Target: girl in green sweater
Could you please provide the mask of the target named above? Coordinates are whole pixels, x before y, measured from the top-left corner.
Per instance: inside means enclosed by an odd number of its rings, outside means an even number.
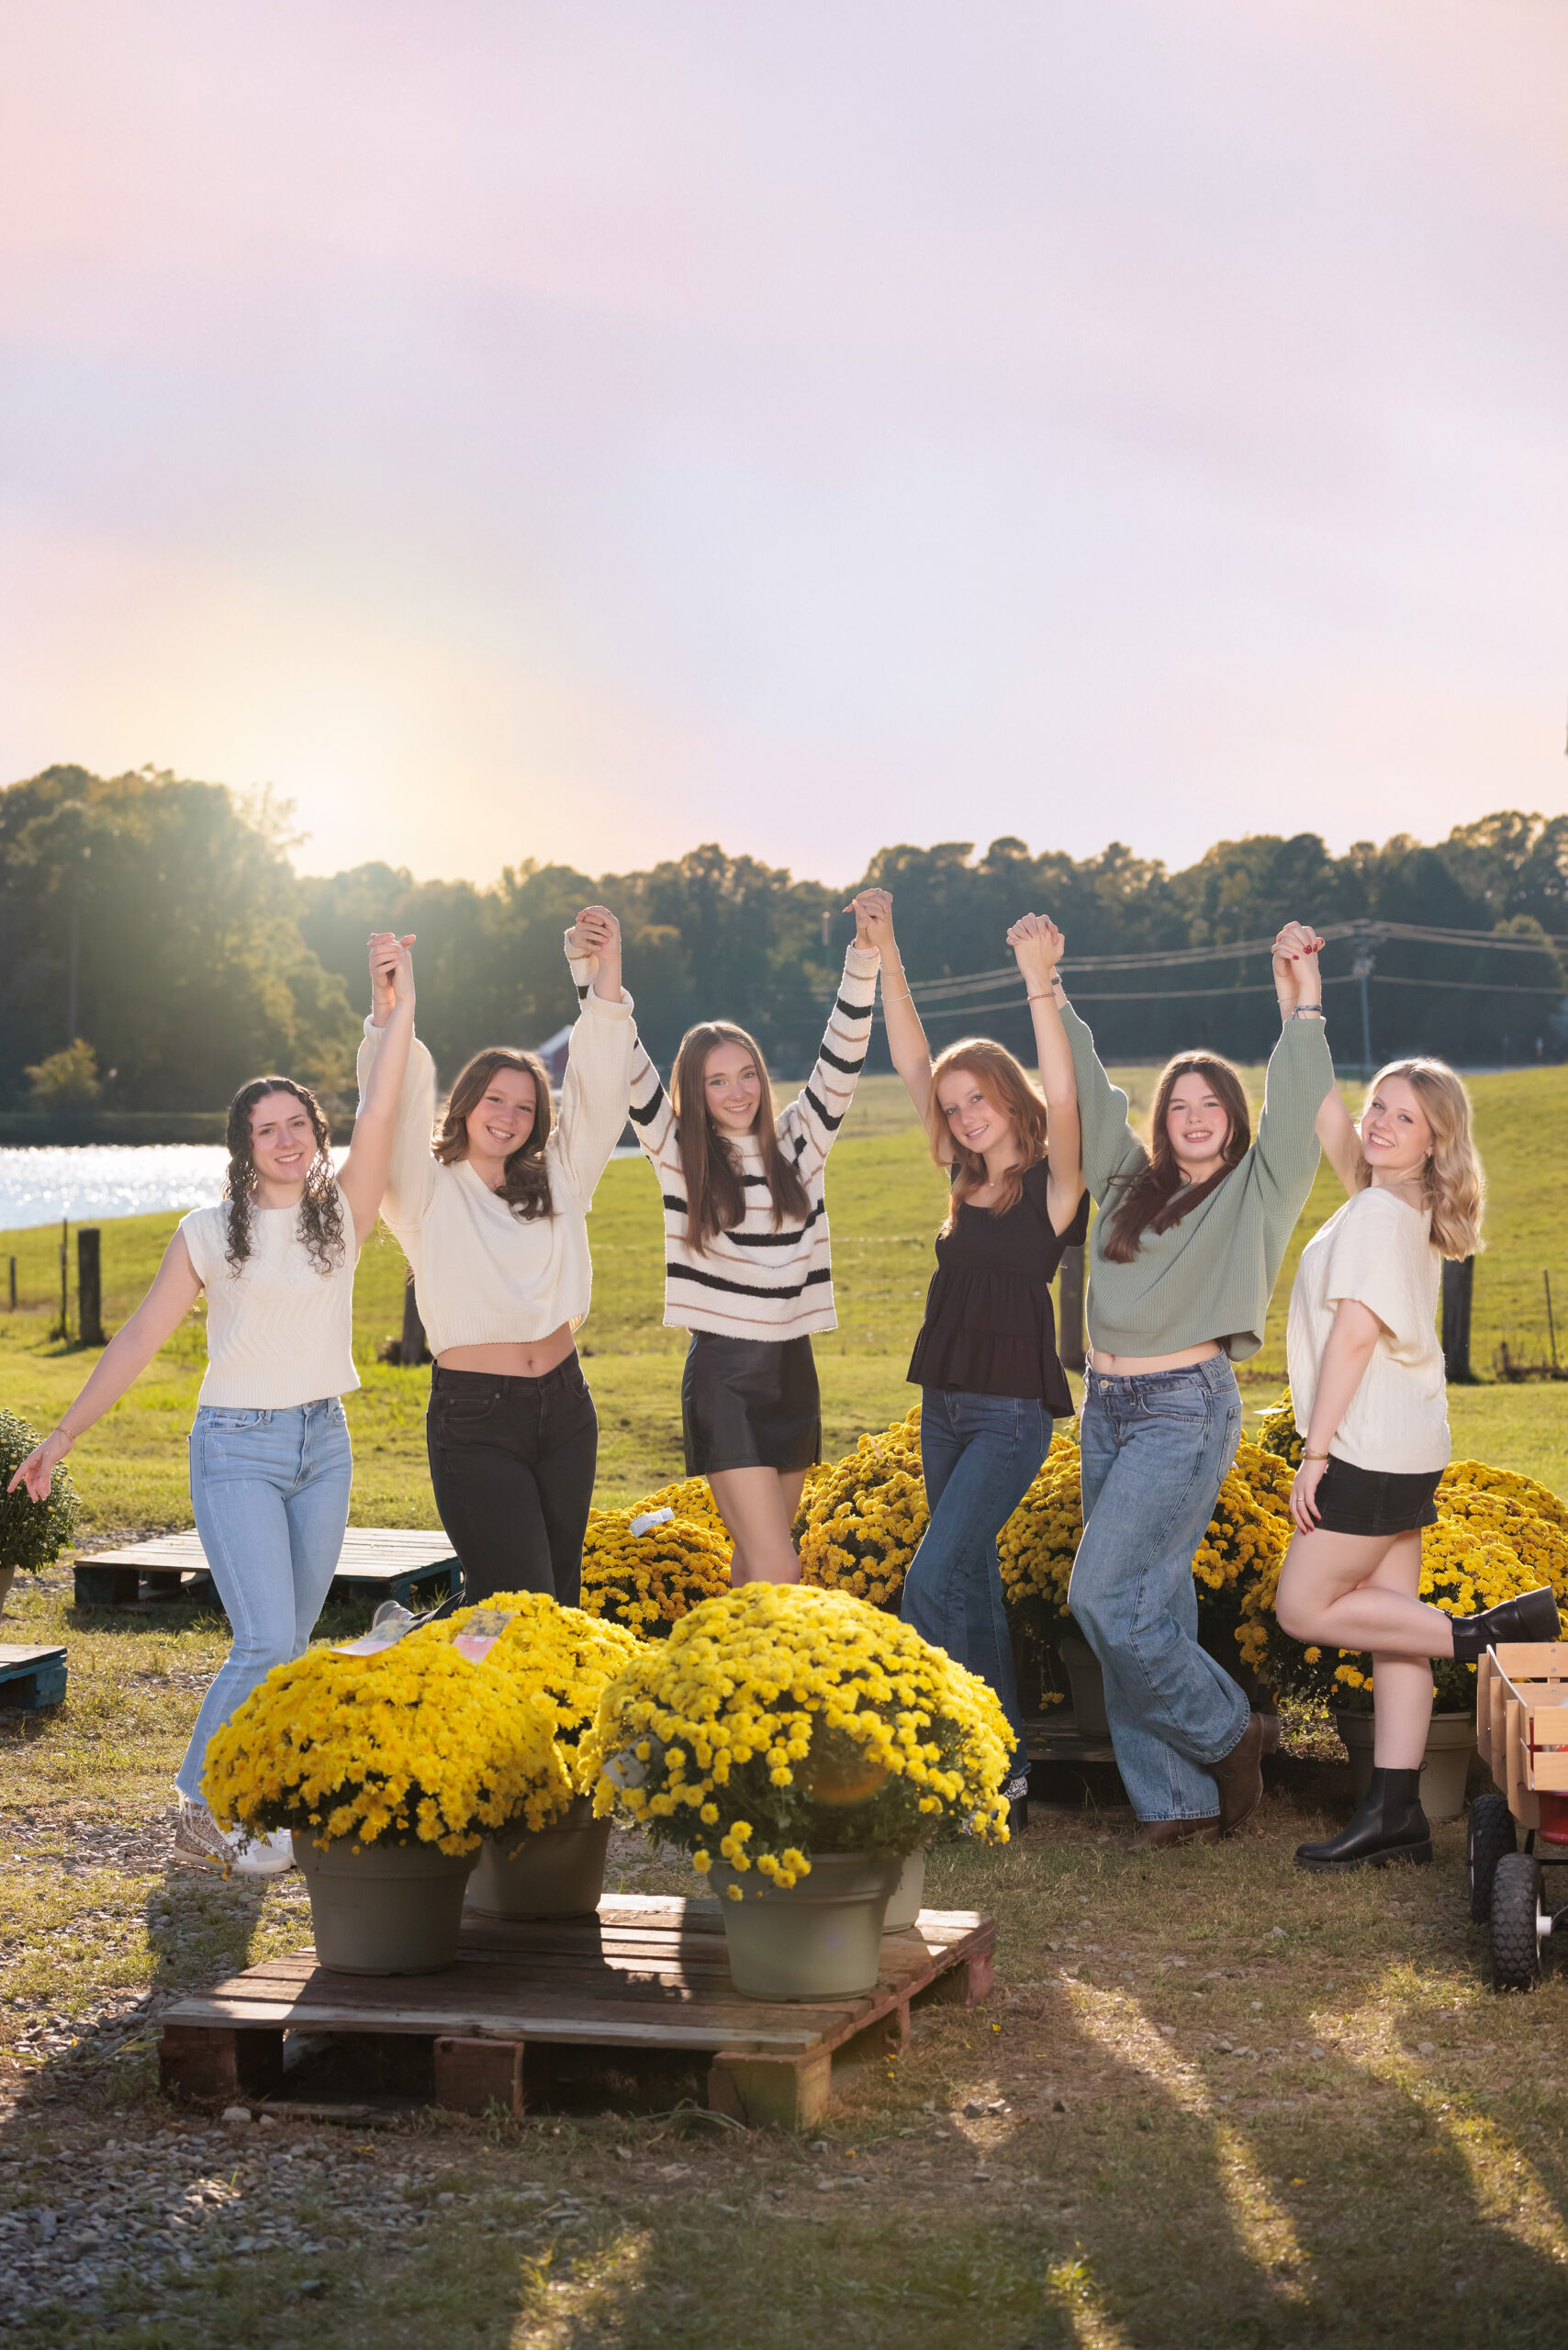
[[[1102,1664],[1116,1760],[1140,1823],[1136,1841],[1158,1847],[1230,1832],[1261,1800],[1262,1718],[1250,1713],[1238,1684],[1200,1647],[1192,1562],[1240,1438],[1241,1405],[1232,1363],[1256,1354],[1286,1242],[1312,1183],[1319,1155],[1315,1122],[1334,1075],[1323,1028],[1316,932],[1293,923],[1276,939],[1271,963],[1283,1025],[1269,1066],[1256,1142],[1240,1079],[1229,1062],[1203,1050],[1177,1057],[1159,1079],[1147,1148],[1129,1126],[1127,1096],[1106,1077],[1089,1029],[1070,1010],[1058,975],[1054,1001],[1071,1051],[1077,1082],[1084,1177],[1100,1210],[1091,1234],[1088,1314],[1091,1350],[1081,1424],[1084,1529],[1070,1584],[1070,1608]]]

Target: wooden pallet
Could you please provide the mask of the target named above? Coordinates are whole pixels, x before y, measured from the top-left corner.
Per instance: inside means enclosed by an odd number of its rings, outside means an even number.
[[[449,1540],[442,1532],[352,1528],[347,1530],[329,1598],[377,1605],[390,1597],[408,1606],[428,1606],[456,1588],[461,1572]],[[124,1607],[146,1601],[216,1601],[216,1594],[199,1538],[194,1530],[132,1544],[76,1560],[74,1567],[74,1596],[77,1606]]]
[[[67,1651],[63,1646],[20,1646],[0,1645],[0,1707],[35,1712],[64,1702],[67,1692]]]
[[[733,1988],[718,1901],[607,1895],[595,1917],[524,1924],[465,1914],[460,1958],[452,1971],[419,1978],[342,1975],[318,1967],[312,1949],[256,1966],[166,2010],[159,2058],[164,2088],[205,2102],[277,2098],[284,2088],[285,2032],[332,2036],[339,2044],[395,2034],[432,2044],[435,2103],[462,2111],[524,2109],[524,2050],[569,2046],[615,2052],[622,2064],[682,2051],[706,2053],[708,2105],[741,2121],[801,2128],[821,2116],[830,2094],[834,2056],[902,2051],[909,2043],[911,2002],[978,2003],[991,1989],[995,1923],[978,1913],[924,1910],[915,1927],[883,1938],[879,1986],[857,1998],[771,2004],[745,1998]]]

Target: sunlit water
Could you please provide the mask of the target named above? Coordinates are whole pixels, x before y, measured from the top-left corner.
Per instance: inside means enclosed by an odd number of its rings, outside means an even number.
[[[0,1148],[0,1230],[38,1226],[68,1219],[72,1224],[212,1204],[219,1199],[227,1153],[222,1145],[90,1146]],[[638,1157],[635,1146],[615,1151],[615,1158]]]
[[[17,1229],[68,1220],[74,1223],[212,1204],[219,1199],[227,1153],[222,1145],[86,1145],[0,1149],[0,1229]]]

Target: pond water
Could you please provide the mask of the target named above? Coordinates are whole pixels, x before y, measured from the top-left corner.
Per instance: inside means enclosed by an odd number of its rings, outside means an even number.
[[[89,1145],[0,1149],[0,1231],[58,1223],[64,1216],[73,1223],[214,1204],[219,1198],[228,1153],[222,1145]]]
[[[73,1147],[0,1147],[0,1230],[39,1226],[68,1219],[73,1223],[214,1204],[219,1198],[228,1153],[222,1145],[92,1145]],[[614,1151],[616,1158],[640,1156],[635,1145]]]

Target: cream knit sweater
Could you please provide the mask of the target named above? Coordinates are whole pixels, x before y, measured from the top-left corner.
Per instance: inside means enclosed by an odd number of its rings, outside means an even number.
[[[432,1355],[466,1346],[537,1341],[568,1322],[576,1329],[590,1310],[591,1266],[586,1223],[593,1192],[626,1121],[633,1051],[636,1039],[631,996],[617,1002],[589,994],[574,1026],[559,1113],[546,1147],[553,1214],[525,1222],[481,1181],[465,1160],[445,1167],[431,1156],[436,1077],[429,1051],[415,1039],[398,1108],[390,1174],[382,1211],[412,1267],[418,1304]],[[362,1097],[382,1034],[368,1022],[357,1061]]]

